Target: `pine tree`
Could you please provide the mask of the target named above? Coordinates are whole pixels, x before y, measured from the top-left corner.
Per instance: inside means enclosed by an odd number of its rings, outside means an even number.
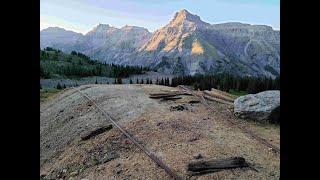
[[[150,79],[150,84],[153,84],[152,79]]]
[[[129,83],[132,84],[133,84],[133,82],[131,78]]]
[[[149,78],[147,78],[146,83],[147,84],[149,84]]]
[[[114,84],[117,84],[117,80],[118,79],[114,78]]]
[[[142,79],[141,78],[140,84],[144,84],[144,80]]]
[[[66,89],[66,85],[64,83],[63,88],[64,89]]]
[[[159,81],[158,76],[156,80],[156,85],[159,85]]]
[[[162,78],[160,82],[160,85],[164,85],[164,79]]]
[[[136,82],[136,84],[139,84],[139,81],[137,77]]]
[[[56,87],[56,89],[62,89],[62,87],[59,81]]]
[[[96,84],[98,84],[97,77],[95,83]]]
[[[118,85],[119,84],[122,84],[122,79],[119,77],[117,80]]]

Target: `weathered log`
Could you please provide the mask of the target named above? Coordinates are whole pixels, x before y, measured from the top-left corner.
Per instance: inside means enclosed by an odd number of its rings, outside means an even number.
[[[221,94],[225,96],[229,97],[233,99],[236,99],[238,97],[236,96],[223,91],[213,88],[211,88],[211,92]]]
[[[230,157],[232,158],[223,159],[219,159],[204,161],[200,161],[189,163],[187,167],[188,171],[190,171],[192,175],[199,175],[209,173],[217,172],[222,170],[238,168],[249,167],[249,165],[245,160],[243,157]]]
[[[153,94],[148,94],[150,95],[149,97],[151,98],[158,99],[166,97],[172,97],[180,95],[192,95],[189,93],[155,93]]]
[[[207,95],[217,98],[227,101],[234,103],[232,102],[234,102],[234,98],[228,97],[230,96],[226,96],[223,94],[218,94],[220,93],[205,90],[204,93]]]
[[[111,124],[103,127],[101,127],[97,128],[89,132],[84,134],[81,136],[81,140],[87,140],[98,135],[103,133],[113,128],[113,127]]]
[[[165,97],[160,100],[162,101],[172,100],[175,101],[173,100],[183,99],[180,97]]]
[[[187,103],[193,104],[196,103],[200,103],[200,101],[198,100],[192,100]]]
[[[205,94],[203,96],[204,98],[209,100],[214,101],[225,104],[230,105],[234,106],[233,105],[233,103],[227,101],[217,98],[209,96]]]

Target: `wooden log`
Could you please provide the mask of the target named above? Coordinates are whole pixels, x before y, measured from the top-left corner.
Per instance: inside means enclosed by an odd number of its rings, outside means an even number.
[[[183,99],[180,97],[165,97],[160,100],[162,101],[172,100],[175,101],[173,100]]]
[[[212,87],[211,92],[224,95],[225,96],[229,97],[233,99],[234,99],[238,98],[236,96],[223,91],[213,88]]]
[[[91,131],[86,133],[81,136],[81,140],[83,140],[84,141],[96,136],[105,132],[113,128],[113,127],[111,124],[103,127],[101,127],[97,128]]]
[[[165,94],[163,95],[150,95],[149,97],[154,99],[167,98],[177,96],[177,94]]]
[[[225,95],[210,91],[205,90],[204,93],[207,95],[212,96],[216,98],[222,99],[226,101],[232,102],[233,104],[234,100],[235,99],[228,97],[230,96],[225,96]]]
[[[200,101],[198,100],[190,100],[192,101],[187,102],[191,104],[200,103]]]
[[[204,98],[209,100],[214,101],[225,104],[230,105],[234,106],[233,105],[233,103],[227,101],[217,98],[209,96],[205,94],[204,94],[203,98],[204,96]]]
[[[199,175],[209,173],[217,172],[222,170],[238,168],[249,167],[249,165],[245,160],[243,157],[230,157],[232,158],[222,159],[216,159],[212,160],[202,161],[193,162],[189,163],[187,167],[188,171],[190,171],[192,175]]]
[[[150,94],[150,95],[149,97],[154,99],[158,99],[163,98],[172,97],[180,95],[191,95],[188,93],[158,93],[156,94]]]

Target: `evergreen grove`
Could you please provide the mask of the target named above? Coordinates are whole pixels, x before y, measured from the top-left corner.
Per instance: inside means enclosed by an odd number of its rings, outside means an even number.
[[[75,77],[100,76],[122,78],[128,77],[132,74],[142,74],[150,69],[145,67],[135,66],[126,66],[111,64],[102,63],[91,59],[84,54],[73,51],[69,54],[64,53],[58,50],[48,47],[43,50],[40,49],[40,78],[52,78],[56,76]]]
[[[228,92],[232,90],[239,91],[244,91],[248,93],[257,93],[262,91],[271,90],[280,90],[280,76],[274,79],[270,78],[262,77],[243,77],[235,76],[225,73],[214,75],[207,75],[185,76],[180,76],[172,78],[171,87],[175,87],[179,85],[186,85],[193,86],[194,89],[206,90],[210,90],[213,88]]]

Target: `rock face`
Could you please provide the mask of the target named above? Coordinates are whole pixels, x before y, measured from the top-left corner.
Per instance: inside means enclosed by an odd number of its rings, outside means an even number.
[[[78,33],[71,31],[66,30],[62,28],[56,27],[50,27],[46,29],[45,29],[40,32],[40,46],[41,48],[48,47],[52,47],[65,51],[69,50],[69,48],[75,44],[79,39],[83,37],[84,36],[80,33]]]
[[[71,35],[72,38],[57,38],[57,32],[53,32],[52,39],[48,29],[42,31],[40,35],[41,43],[41,47],[45,47],[49,45],[55,48],[59,48],[64,51],[69,51],[73,50],[81,52],[95,59],[109,63],[149,66],[156,69],[161,72],[169,73],[178,75],[227,72],[237,75],[264,76],[273,77],[280,75],[280,32],[273,30],[270,26],[245,24],[235,22],[219,24],[210,24],[201,20],[199,16],[192,14],[186,10],[181,10],[175,14],[172,20],[165,26],[151,33],[147,29],[133,26],[125,26],[119,29],[108,25],[100,24],[91,31],[84,35],[75,34]],[[67,33],[58,31],[62,34]],[[66,39],[67,43],[62,41]],[[75,42],[74,38],[78,38]]]
[[[260,121],[280,122],[280,91],[276,90],[271,90],[273,91],[267,91],[261,92],[257,94],[251,94],[239,97],[234,102],[234,114],[239,117],[244,119],[248,119]]]

